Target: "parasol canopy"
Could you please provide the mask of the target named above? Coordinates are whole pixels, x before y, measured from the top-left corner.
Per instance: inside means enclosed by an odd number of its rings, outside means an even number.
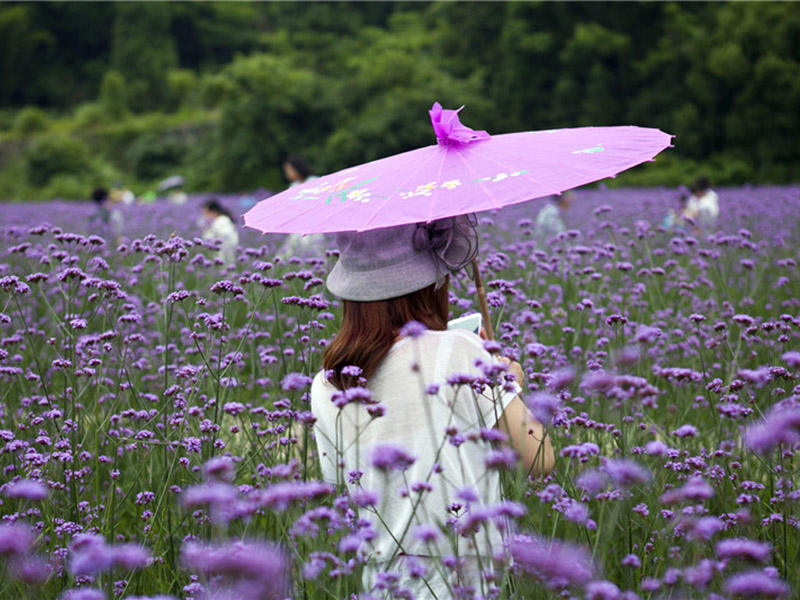
[[[348,168],[295,186],[258,203],[244,215],[245,225],[264,232],[305,234],[344,231],[360,231],[418,222],[428,222],[441,218],[499,208],[540,197],[549,196],[608,177],[647,161],[671,145],[671,136],[657,129],[628,126],[571,128],[495,135],[473,130],[460,123],[457,110],[445,110],[436,102],[429,113],[437,140],[436,144]]]

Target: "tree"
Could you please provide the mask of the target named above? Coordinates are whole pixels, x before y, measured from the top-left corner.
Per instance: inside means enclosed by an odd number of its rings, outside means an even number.
[[[119,72],[115,70],[109,70],[104,76],[100,88],[100,103],[105,115],[113,119],[118,119],[124,116],[127,111],[127,106],[125,80]]]
[[[123,76],[127,83],[127,94],[128,106],[137,112],[155,109],[165,104],[168,99],[167,75],[169,71],[177,66],[177,53],[175,43],[170,33],[170,13],[169,6],[163,3],[154,2],[150,3],[115,3],[116,13],[113,29],[112,59],[115,67]]]
[[[238,57],[223,73],[231,82],[231,89],[221,106],[222,112],[218,128],[217,138],[210,164],[216,174],[214,185],[221,189],[245,189],[267,185],[277,188],[284,183],[279,167],[288,153],[306,153],[322,141],[330,130],[331,123],[326,91],[328,83],[326,79],[310,70],[296,66],[290,59],[270,55],[256,54],[249,57]]]

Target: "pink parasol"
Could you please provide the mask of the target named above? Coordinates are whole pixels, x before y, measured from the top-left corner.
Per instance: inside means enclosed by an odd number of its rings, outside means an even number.
[[[647,161],[669,146],[672,136],[656,129],[631,126],[574,128],[495,135],[473,130],[460,123],[457,110],[444,110],[437,101],[429,112],[437,140],[437,144],[366,163],[305,182],[261,201],[244,215],[245,225],[264,232],[305,234],[344,231],[361,231],[484,211],[555,194],[608,177]],[[475,268],[479,296],[483,296],[478,273]],[[488,314],[483,314],[488,327]]]

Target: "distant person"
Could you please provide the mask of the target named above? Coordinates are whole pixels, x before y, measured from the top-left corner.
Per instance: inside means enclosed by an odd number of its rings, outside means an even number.
[[[684,193],[679,196],[677,208],[670,209],[662,224],[666,231],[685,232],[687,229],[687,219],[691,218],[688,213],[688,196]]]
[[[325,249],[325,236],[320,234],[310,235],[290,234],[286,239],[279,252],[280,256],[287,259],[293,257],[305,257],[321,254]],[[291,188],[316,178],[309,164],[301,157],[297,155],[289,155],[283,165],[283,170]]]
[[[234,264],[236,257],[236,252],[239,242],[239,236],[237,228],[230,213],[222,206],[218,200],[211,198],[203,204],[203,214],[206,225],[202,238],[207,241],[218,240],[222,242],[217,256],[227,265]]]
[[[561,217],[562,211],[567,211],[572,201],[573,195],[568,191],[562,194],[555,199],[551,199],[538,213],[534,227],[537,243],[543,244],[548,240],[565,231],[565,227]]]
[[[283,169],[286,179],[290,182],[289,187],[293,187],[299,185],[316,177],[308,163],[301,157],[297,155],[289,155],[283,165]]]
[[[121,203],[126,205],[130,205],[134,203],[136,199],[135,194],[121,182],[116,182],[112,188],[110,196],[112,203]]]
[[[108,190],[100,187],[93,190],[92,195],[92,199],[96,206],[96,211],[90,220],[90,224],[93,229],[108,241],[112,241],[119,243],[121,236],[123,225],[123,217],[120,210],[115,205],[118,201],[111,199]]]
[[[696,221],[698,226],[702,229],[709,229],[713,227],[719,215],[719,208],[718,197],[715,191],[711,190],[709,178],[705,177],[699,177],[690,187],[691,194],[688,200],[687,211],[688,216]]]
[[[173,204],[182,205],[186,203],[187,199],[187,194],[183,190],[181,186],[170,191],[168,197],[168,201]]]

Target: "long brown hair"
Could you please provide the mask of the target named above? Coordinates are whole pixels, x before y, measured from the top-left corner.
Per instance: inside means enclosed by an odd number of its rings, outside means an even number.
[[[394,343],[400,329],[410,321],[419,321],[432,330],[446,330],[449,311],[449,279],[437,289],[434,284],[401,297],[378,301],[362,302],[343,300],[343,318],[341,328],[324,353],[323,369],[333,372],[329,380],[336,388],[341,390],[358,385],[358,377],[341,373],[344,367],[355,366],[361,369],[361,377],[369,380]]]

